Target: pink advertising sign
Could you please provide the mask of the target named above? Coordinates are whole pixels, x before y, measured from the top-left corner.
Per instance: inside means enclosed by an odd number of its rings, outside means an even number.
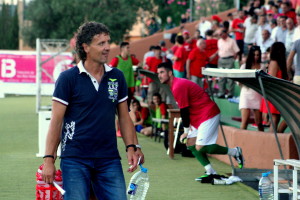
[[[0,51],[0,81],[10,83],[36,83],[36,52],[8,51]],[[43,64],[42,77],[42,83],[54,83],[58,76],[60,72],[70,67],[72,60],[71,53],[64,53],[54,58]],[[42,61],[44,61],[51,57],[51,54],[42,54]]]

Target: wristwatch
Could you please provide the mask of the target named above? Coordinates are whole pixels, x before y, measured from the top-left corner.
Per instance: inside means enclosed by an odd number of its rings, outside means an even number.
[[[135,150],[136,152],[137,148],[135,144],[129,144],[131,145],[127,145],[126,148],[126,152],[127,152],[129,147],[130,147],[134,148],[134,152]]]
[[[138,148],[141,149],[142,148],[141,145],[137,144],[135,145],[137,149]]]

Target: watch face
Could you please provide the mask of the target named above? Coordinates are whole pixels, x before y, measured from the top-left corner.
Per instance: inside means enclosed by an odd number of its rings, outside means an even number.
[[[137,144],[136,147],[137,148],[141,148],[141,145]]]

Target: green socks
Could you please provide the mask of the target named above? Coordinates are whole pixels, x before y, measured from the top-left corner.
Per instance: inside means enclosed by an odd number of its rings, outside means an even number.
[[[208,159],[207,154],[227,154],[228,152],[228,148],[226,147],[221,146],[217,144],[211,144],[213,145],[209,145],[203,146],[198,152],[196,149],[195,145],[191,146],[188,147],[189,151],[190,149],[192,153],[201,164],[201,165],[205,166],[211,163],[210,162]]]

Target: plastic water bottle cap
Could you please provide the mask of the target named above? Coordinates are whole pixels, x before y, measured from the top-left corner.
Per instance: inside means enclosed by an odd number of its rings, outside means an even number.
[[[267,176],[273,172],[268,171],[270,172],[262,173],[262,177],[269,177]]]
[[[148,169],[143,167],[141,163],[140,165],[141,170],[143,173],[147,173],[148,171]]]

